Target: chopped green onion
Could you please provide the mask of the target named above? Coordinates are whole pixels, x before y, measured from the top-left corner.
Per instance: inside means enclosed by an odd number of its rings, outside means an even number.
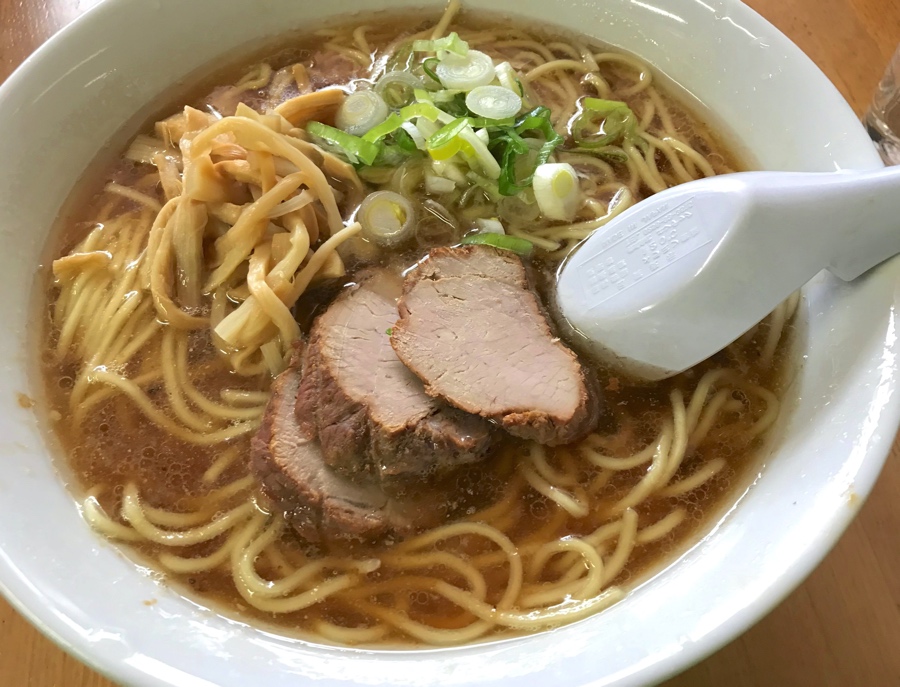
[[[563,142],[563,137],[555,131],[550,120],[550,110],[545,107],[538,107],[521,117],[515,129],[510,129],[503,135],[492,142],[492,146],[501,151],[501,173],[499,177],[499,192],[505,196],[513,196],[531,185],[536,168],[540,165],[546,163],[552,153]],[[528,165],[527,172],[521,179],[517,178],[516,164],[521,156],[532,155],[533,151],[528,145],[521,135],[535,130],[544,136],[544,141],[534,156],[534,160]]]
[[[462,147],[463,151],[468,153],[474,157],[485,174],[491,179],[499,179],[502,170],[497,161],[491,153],[484,140],[472,129],[471,125],[468,124],[458,135],[463,142]],[[490,140],[486,132],[484,132],[484,138]],[[466,143],[471,148],[471,152],[466,149]]]
[[[465,91],[446,90],[435,93],[435,102],[439,103],[443,111],[454,117],[459,117],[468,116],[471,114],[465,104]]]
[[[365,139],[352,135],[333,127],[314,121],[307,123],[306,129],[311,135],[320,139],[343,153],[352,164],[358,160],[367,165],[372,165],[379,153],[379,146]]]
[[[354,92],[348,96],[341,105],[337,112],[335,122],[338,128],[354,136],[361,136],[386,119],[389,112],[385,101],[375,92],[368,90]]]
[[[430,194],[439,195],[453,192],[456,188],[455,182],[449,179],[426,172],[425,177],[425,186],[426,192]]]
[[[433,103],[432,94],[423,88],[419,88],[414,90],[414,97],[416,102],[420,102]]]
[[[392,71],[385,74],[375,84],[375,92],[381,96],[390,108],[398,109],[415,101],[415,91],[423,88],[422,82],[415,76],[407,71]]]
[[[445,160],[458,152],[460,148],[459,136],[465,129],[468,125],[468,121],[465,117],[461,117],[446,125],[440,129],[428,139],[427,144],[428,151],[434,159]],[[449,152],[452,147],[454,152]]]
[[[464,91],[448,89],[441,89],[433,92],[431,97],[433,102],[440,105],[449,104],[455,104],[458,100],[457,95],[458,97],[461,93],[464,100],[465,95]]]
[[[531,130],[540,130],[546,134],[545,127],[551,125],[550,120],[551,113],[548,107],[540,106],[524,114],[517,122],[516,131],[521,134]]]
[[[363,136],[364,140],[374,143],[391,134],[399,128],[403,124],[403,120],[397,113],[392,113],[380,124],[372,128]]]
[[[397,113],[393,113],[379,125],[374,127],[365,134],[364,139],[374,143],[393,133],[402,127],[404,123],[416,118],[424,118],[429,121],[444,120],[452,121],[452,118],[444,113],[431,103],[420,102],[409,105],[403,108]]]
[[[522,106],[522,98],[511,90],[502,86],[486,85],[474,88],[467,95],[465,101],[467,107],[473,114],[490,119],[498,119],[511,118],[518,114]]]
[[[584,98],[581,104],[581,112],[572,124],[572,136],[580,148],[597,148],[609,146],[621,141],[635,142],[638,137],[636,133],[637,119],[626,103],[595,98]]]
[[[477,87],[490,84],[495,79],[495,73],[493,61],[489,55],[476,50],[470,50],[464,57],[454,54],[448,55],[440,61],[436,69],[436,73],[445,88],[469,91]]]
[[[511,251],[523,256],[527,256],[531,254],[533,250],[533,244],[528,240],[513,236],[490,233],[478,233],[464,238],[460,243],[468,245],[488,245],[497,248]]]
[[[372,166],[385,167],[396,167],[402,164],[413,154],[399,144],[381,144],[379,147],[379,154]]]
[[[468,120],[471,126],[475,129],[483,129],[487,128],[500,129],[514,126],[516,120],[512,117],[500,119],[493,119],[482,117],[469,117]]]
[[[417,40],[412,43],[412,50],[415,52],[433,52],[438,53],[445,52],[464,57],[469,51],[468,44],[460,38],[456,32],[452,32],[448,36],[434,40]]]
[[[419,117],[423,117],[433,122],[446,119],[448,123],[453,120],[432,103],[422,102],[416,102],[401,109],[400,115],[405,121],[409,121],[414,118]]]
[[[393,135],[394,142],[396,146],[408,154],[415,154],[419,149],[416,141],[406,128],[408,126],[415,130],[415,127],[407,123],[404,123],[399,130],[395,131]]]
[[[411,236],[415,225],[415,214],[412,204],[405,198],[399,194],[389,191],[379,191],[368,195],[361,205],[356,217],[362,226],[362,234],[379,245],[387,247],[391,247],[403,242]]]
[[[502,198],[496,181],[486,178],[474,172],[470,172],[466,174],[466,178],[470,183],[479,188],[494,202],[499,202]]]
[[[495,73],[500,84],[504,87],[514,92],[519,92],[519,87],[517,84],[518,78],[516,73],[509,62],[503,62],[495,66]]]
[[[431,166],[435,174],[441,177],[447,178],[455,183],[459,186],[466,186],[466,174],[451,160],[445,161],[432,161]]]
[[[439,84],[441,83],[439,78],[434,70],[439,61],[436,57],[426,58],[422,64],[422,68],[426,75]]]
[[[577,175],[574,168],[569,163],[546,163],[538,166],[534,173],[533,182],[534,194],[542,214],[549,219],[565,221],[571,221],[581,204],[581,192]]]
[[[427,139],[436,133],[441,127],[440,125],[425,118],[418,118],[415,123],[415,126],[426,140],[426,150],[427,148]]]
[[[425,151],[427,148],[427,142],[425,137],[416,125],[410,122],[404,122],[401,126],[401,128],[407,135],[412,142],[416,149]]]
[[[515,80],[516,85],[520,96],[524,98],[525,96],[525,90],[521,80],[517,77]]]

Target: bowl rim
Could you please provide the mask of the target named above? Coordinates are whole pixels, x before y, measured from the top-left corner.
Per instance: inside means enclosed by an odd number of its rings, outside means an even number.
[[[799,558],[752,604],[731,615],[717,627],[715,639],[693,643],[673,661],[657,661],[643,671],[640,677],[654,683],[681,672],[731,641],[767,614],[802,582],[837,542],[858,511],[858,507],[836,512],[831,522],[811,539],[805,556]],[[74,629],[62,622],[37,592],[10,575],[9,571],[15,572],[15,565],[0,548],[0,591],[13,607],[60,647],[111,679],[126,684],[155,686],[176,684],[147,670],[124,663],[115,663],[97,651],[97,647]],[[106,0],[89,9],[55,34],[24,60],[0,87],[0,111],[8,97],[28,83],[34,68],[49,56],[77,41],[81,32],[101,17],[127,16],[129,0]],[[868,441],[867,450],[871,470],[855,483],[859,507],[868,497],[893,443],[900,417],[900,395],[894,394],[882,404],[878,424],[881,433]],[[821,70],[785,35],[754,10],[738,0],[707,0],[709,4],[724,8],[738,21],[765,29],[768,36],[777,36],[780,41],[779,48],[785,51],[792,61],[800,64],[816,78],[815,89],[829,91],[843,102],[843,98]],[[891,348],[894,354],[900,353],[900,344],[895,340]],[[872,166],[880,165],[873,147]],[[852,114],[848,104],[844,103],[846,110]],[[896,379],[891,376],[891,384],[896,385]]]

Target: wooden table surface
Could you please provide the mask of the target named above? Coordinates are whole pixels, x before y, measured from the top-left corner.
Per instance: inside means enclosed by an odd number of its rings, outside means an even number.
[[[898,439],[872,496],[833,552],[800,588],[753,629],[703,662],[667,683],[665,687],[900,687],[900,443]],[[819,65],[858,112],[862,112],[900,37],[900,0],[749,0],[750,5],[789,36]],[[111,683],[57,648],[0,599],[0,687],[110,687]],[[0,0],[0,82],[50,35],[100,0]]]

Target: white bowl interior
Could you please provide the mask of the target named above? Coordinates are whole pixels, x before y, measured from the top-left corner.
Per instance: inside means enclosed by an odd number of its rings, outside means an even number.
[[[754,485],[710,534],[667,570],[600,615],[553,632],[491,644],[430,651],[383,653],[320,647],[278,637],[218,616],[160,586],[87,528],[53,466],[33,413],[18,406],[15,392],[34,392],[31,299],[35,272],[47,234],[65,197],[109,138],[175,82],[235,48],[316,23],[329,14],[366,8],[364,0],[314,4],[283,0],[250,3],[215,0],[106,1],[35,54],[0,92],[0,161],[0,232],[5,250],[0,258],[0,320],[7,324],[0,338],[4,393],[0,397],[0,450],[4,465],[0,485],[0,588],[26,615],[60,643],[123,683],[146,685],[296,685],[301,677],[326,685],[488,685],[630,685],[656,681],[710,652],[755,621],[805,576],[836,540],[873,484],[894,435],[897,421],[895,303],[900,264],[890,262],[851,287],[821,275],[806,289],[805,310],[809,343],[792,391],[799,401],[775,434],[780,437]],[[552,21],[636,53],[685,86],[716,115],[764,168],[818,171],[881,165],[855,116],[824,76],[781,34],[740,3],[721,0],[666,2],[665,8],[634,0],[607,0],[596,5],[574,0],[553,3]],[[545,0],[495,0],[483,5],[528,17],[549,19]],[[389,0],[378,7],[403,7],[404,0]]]

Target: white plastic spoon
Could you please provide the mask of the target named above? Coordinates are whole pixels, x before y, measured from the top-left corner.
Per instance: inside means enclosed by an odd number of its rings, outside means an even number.
[[[636,204],[592,234],[562,266],[558,275],[557,296],[561,314],[600,356],[629,373],[648,379],[660,379],[683,371],[726,347],[762,319],[782,301],[824,268],[848,282],[900,251],[900,166],[875,171],[822,173],[749,172],[704,179],[670,188]]]

